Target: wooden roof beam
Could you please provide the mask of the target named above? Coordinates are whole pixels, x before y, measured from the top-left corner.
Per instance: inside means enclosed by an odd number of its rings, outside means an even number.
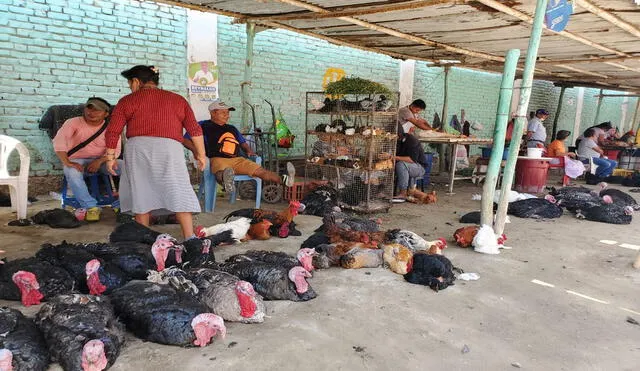
[[[627,53],[607,47],[607,46],[600,44],[578,35],[572,33],[568,31],[557,32],[550,30],[545,26],[546,30],[554,33],[582,43],[603,51],[625,57],[629,56]],[[495,0],[468,0],[471,1],[476,1],[506,14],[511,15],[528,23],[533,24],[533,18],[525,13],[521,12]],[[624,66],[624,69],[636,72],[640,72],[640,69]],[[622,65],[611,62],[603,62],[620,69]]]
[[[255,21],[281,21],[304,20],[311,20],[331,18],[369,15],[374,14],[417,9],[430,6],[443,4],[456,3],[464,4],[464,0],[412,0],[410,1],[372,6],[365,6],[354,8],[335,10],[326,9],[331,13],[319,13],[314,11],[306,12],[298,12],[269,15],[265,15],[247,16],[239,19],[240,22]]]
[[[361,50],[386,55],[395,58],[405,60],[410,59],[419,60],[427,62],[436,62],[436,60],[427,58],[416,57],[418,56],[387,51],[372,47],[368,47],[327,36],[299,29],[288,25],[270,21],[261,21],[255,23],[269,27],[282,29],[301,34],[315,38],[321,39],[335,45],[343,46]]]
[[[452,52],[473,57],[501,62],[504,62],[505,58],[487,53],[470,50],[438,42],[413,35],[401,32],[397,30],[357,19],[351,17],[343,16],[341,17],[337,17],[337,19],[393,36],[429,46],[436,47]],[[330,11],[321,7],[298,0],[274,0],[276,1],[303,8],[315,12],[323,14],[333,14]]]
[[[588,0],[573,0],[575,4],[576,4],[588,11],[601,18],[602,18],[616,26],[639,38],[640,38],[640,29],[633,25],[627,22],[621,18],[601,8],[595,4]]]

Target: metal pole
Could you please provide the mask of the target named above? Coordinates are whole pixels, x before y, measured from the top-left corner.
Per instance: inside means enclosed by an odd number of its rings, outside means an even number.
[[[525,61],[524,70],[522,77],[521,92],[512,138],[509,149],[509,154],[504,173],[501,190],[501,195],[496,217],[496,221],[494,227],[495,233],[499,235],[503,233],[507,214],[508,199],[507,198],[512,186],[520,143],[520,139],[523,134],[526,122],[527,114],[527,110],[531,94],[534,71],[543,27],[543,22],[548,0],[537,0],[535,14],[532,29]]]
[[[492,225],[493,221],[493,200],[496,186],[500,171],[500,165],[502,160],[504,149],[507,123],[509,118],[509,112],[514,83],[515,74],[520,54],[520,49],[512,49],[507,52],[500,91],[497,113],[494,131],[492,152],[489,162],[483,190],[481,214],[481,225]]]
[[[246,35],[247,39],[246,44],[246,56],[244,70],[244,80],[241,84],[242,116],[242,131],[246,132],[250,130],[249,121],[249,112],[248,103],[250,103],[250,90],[252,74],[253,54],[253,48],[256,31],[255,23],[249,22],[246,25]]]
[[[445,65],[444,70],[444,96],[443,101],[442,116],[442,129],[446,131],[446,125],[448,125],[447,119],[448,101],[448,89],[449,73],[450,67]],[[446,167],[446,145],[441,143],[439,150],[440,161],[439,170],[441,173]],[[449,160],[454,162],[455,157]],[[450,174],[450,177],[456,175],[454,174]]]
[[[594,125],[598,124],[598,118],[601,108],[602,102],[604,98],[602,97],[603,91],[603,89],[600,89],[598,97],[598,101],[597,105],[596,112],[594,119]]]
[[[552,140],[555,140],[557,130],[558,122],[561,111],[562,104],[563,98],[566,88],[566,86],[562,86],[561,88],[560,95],[557,107],[555,114],[552,131]]]

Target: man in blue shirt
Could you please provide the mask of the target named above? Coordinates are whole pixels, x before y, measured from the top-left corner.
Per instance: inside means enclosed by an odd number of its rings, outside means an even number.
[[[235,174],[257,177],[267,182],[282,183],[289,187],[293,186],[295,175],[295,168],[289,161],[287,164],[287,174],[282,178],[277,174],[263,168],[256,163],[239,155],[240,148],[250,157],[256,155],[250,147],[243,135],[233,125],[229,125],[230,111],[235,111],[235,107],[230,107],[220,101],[215,101],[209,105],[211,119],[198,122],[202,126],[207,156],[210,160],[211,171],[216,177],[219,183],[223,184],[227,192],[233,192]],[[194,148],[189,136],[185,135],[184,145],[193,152]]]

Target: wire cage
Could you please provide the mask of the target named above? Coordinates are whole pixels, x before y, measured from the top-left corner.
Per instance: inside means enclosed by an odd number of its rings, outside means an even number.
[[[394,190],[394,163],[392,158],[395,154],[397,139],[397,127],[398,93],[388,96],[370,94],[342,96],[338,99],[333,99],[320,92],[309,92],[306,99],[307,105],[305,147],[306,158],[305,177],[307,181],[319,180],[326,181],[338,190],[340,207],[364,213],[388,211]]]

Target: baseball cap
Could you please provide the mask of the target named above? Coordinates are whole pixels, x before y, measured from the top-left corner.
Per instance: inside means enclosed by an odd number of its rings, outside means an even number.
[[[539,109],[536,111],[536,115],[541,115],[539,114],[545,115],[549,115],[548,111],[545,109]]]
[[[105,99],[98,97],[90,97],[85,104],[85,107],[92,107],[100,110],[109,112],[111,108],[111,106]]]
[[[218,110],[224,110],[235,111],[235,108],[227,105],[224,102],[220,101],[215,101],[209,105],[208,108],[209,111]]]

